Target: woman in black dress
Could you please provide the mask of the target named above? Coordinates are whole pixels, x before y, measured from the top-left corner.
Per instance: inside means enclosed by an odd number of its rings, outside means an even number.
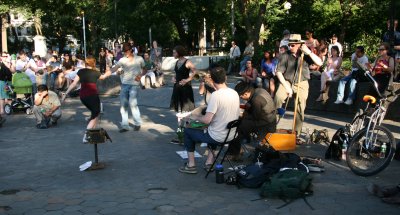
[[[173,51],[173,56],[179,60],[176,63],[174,71],[175,71],[175,75],[172,79],[174,86],[170,106],[171,109],[177,112],[187,112],[191,111],[195,108],[194,101],[193,89],[192,88],[191,81],[196,72],[195,67],[192,62],[184,57],[184,48],[181,46],[176,46]]]

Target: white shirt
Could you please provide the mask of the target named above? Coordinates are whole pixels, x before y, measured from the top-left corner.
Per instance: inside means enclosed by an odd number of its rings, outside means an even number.
[[[367,66],[366,65],[369,61],[367,56],[365,55],[364,54],[361,58],[357,58],[356,54],[354,52],[351,57],[352,67],[352,71],[358,71],[359,67],[354,61],[359,62],[357,63],[363,66]]]
[[[237,92],[232,89],[228,88],[224,88],[216,91],[212,93],[208,104],[206,112],[209,112],[214,114],[213,118],[208,128],[208,133],[215,141],[222,142],[224,141],[228,132],[227,125],[230,122],[239,118],[240,110],[240,100]],[[234,136],[235,130],[232,130],[229,136],[228,141],[232,140]]]
[[[36,69],[38,67],[33,59],[28,59],[27,57],[26,61],[22,61],[21,59],[18,59],[16,63],[16,70],[19,71],[23,71],[28,75],[32,83],[35,84],[36,82],[36,73],[32,70],[30,69],[32,68]],[[25,66],[28,67],[25,71],[24,70]]]
[[[135,77],[140,74],[141,74],[142,70],[143,67],[144,69],[145,63],[142,57],[136,55],[132,58],[134,58],[132,62],[126,57],[121,58],[117,63],[116,66],[124,71],[120,76],[122,85],[123,84],[135,85],[139,85],[139,82],[135,81]]]

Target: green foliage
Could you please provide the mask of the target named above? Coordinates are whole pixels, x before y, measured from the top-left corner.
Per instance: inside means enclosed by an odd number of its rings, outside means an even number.
[[[355,47],[358,46],[364,46],[365,52],[365,53],[371,61],[371,59],[375,59],[376,58],[378,54],[377,49],[381,41],[381,37],[377,35],[382,35],[382,31],[378,29],[376,29],[374,34],[369,34],[365,32],[362,33],[358,41],[355,42],[353,46],[353,50],[355,50]]]

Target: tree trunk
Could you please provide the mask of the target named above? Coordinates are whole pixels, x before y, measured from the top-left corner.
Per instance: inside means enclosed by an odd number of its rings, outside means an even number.
[[[260,31],[266,10],[266,4],[268,4],[268,0],[264,3],[259,3],[259,7],[257,10],[257,17],[254,22],[253,24],[251,21],[251,17],[250,17],[254,12],[249,9],[250,5],[249,6],[250,2],[247,0],[242,0],[240,1],[239,2],[239,6],[240,10],[244,17],[244,21],[247,35],[248,39],[249,40],[253,41],[254,47],[255,48],[259,47],[259,37]]]
[[[1,51],[3,52],[8,51],[7,42],[7,16],[6,14],[2,14],[1,17],[1,39],[2,49]]]

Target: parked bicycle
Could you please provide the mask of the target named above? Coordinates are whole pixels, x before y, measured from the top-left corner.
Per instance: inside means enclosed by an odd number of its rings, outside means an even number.
[[[396,149],[396,142],[394,137],[390,130],[382,125],[388,106],[397,99],[398,93],[391,89],[389,95],[386,96],[381,94],[378,89],[378,84],[368,70],[364,73],[372,83],[375,90],[380,98],[378,99],[369,95],[363,96],[363,101],[368,103],[364,111],[359,111],[354,118],[348,127],[351,138],[346,153],[347,163],[352,172],[361,176],[370,176],[378,173],[386,168],[390,163],[394,156]]]

